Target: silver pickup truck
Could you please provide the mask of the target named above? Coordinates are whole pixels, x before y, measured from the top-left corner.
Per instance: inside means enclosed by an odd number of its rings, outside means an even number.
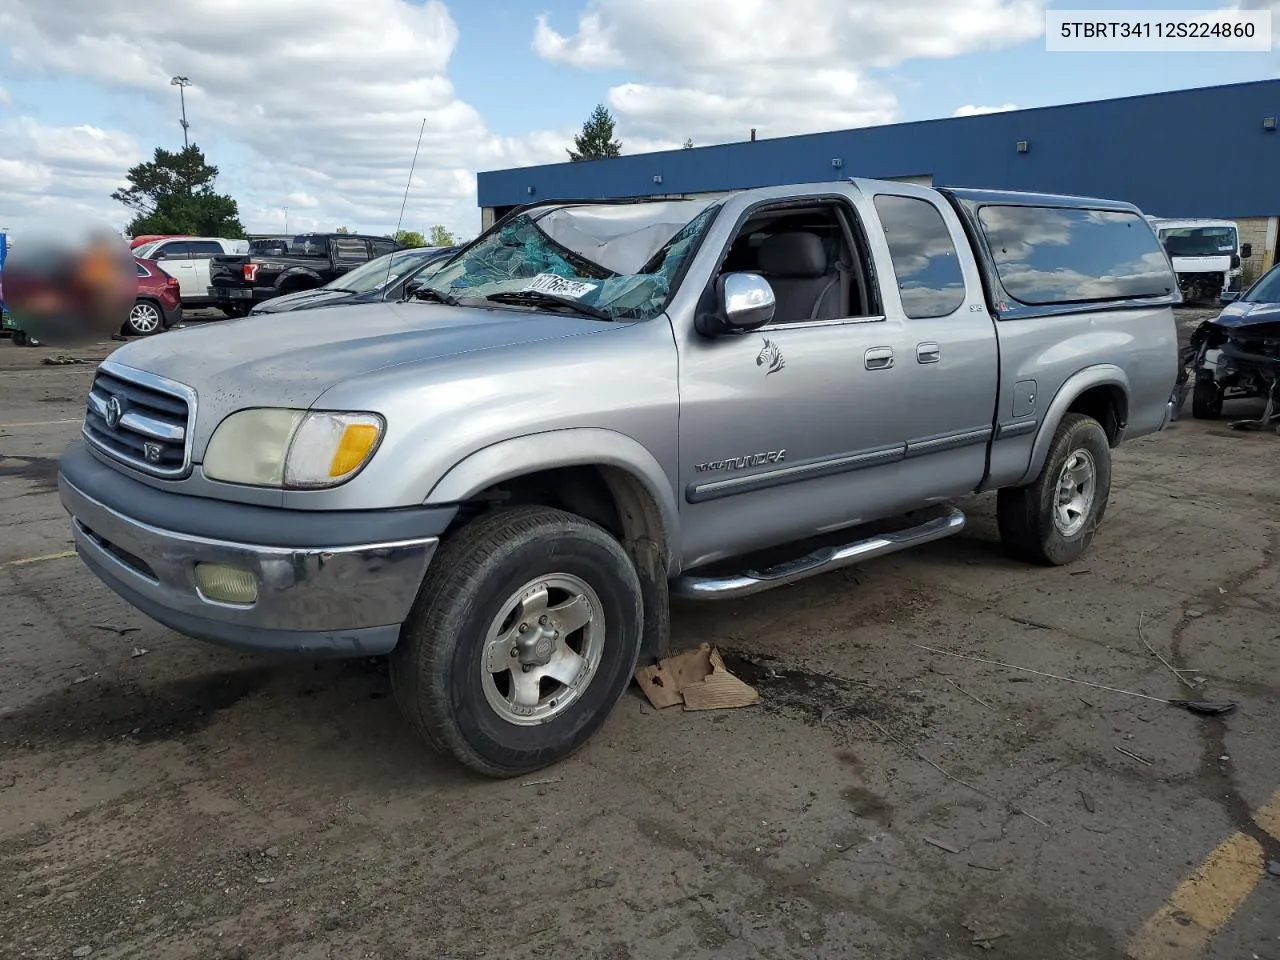
[[[665,652],[671,598],[730,599],[959,532],[965,521],[952,499],[996,489],[1000,535],[1009,553],[1029,563],[1066,564],[1087,550],[1108,502],[1113,446],[1167,425],[1179,363],[1172,307],[1180,298],[1169,260],[1140,211],[1123,202],[854,181],[746,190],[711,199],[537,203],[510,213],[398,302],[265,317],[188,329],[120,347],[95,373],[80,441],[63,455],[58,485],[83,562],[130,604],[182,634],[237,648],[314,657],[388,655],[396,698],[412,725],[431,744],[488,776],[520,775],[567,757],[597,731],[642,659]]]

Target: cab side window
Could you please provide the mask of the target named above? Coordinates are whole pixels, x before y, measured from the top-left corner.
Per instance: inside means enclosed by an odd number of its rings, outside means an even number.
[[[223,250],[220,244],[212,241],[193,241],[188,243],[189,255],[193,258],[204,258],[216,256],[223,254]]]
[[[936,318],[950,315],[964,303],[966,296],[965,283],[956,248],[941,213],[932,203],[919,198],[885,194],[874,196],[874,204],[886,237],[904,313],[910,319]]]
[[[184,260],[189,258],[189,244],[184,241],[174,241],[162,245],[158,248],[152,258],[156,260]]]
[[[755,210],[739,230],[724,259],[720,272],[755,272],[764,277],[773,289],[776,305],[772,325],[876,316],[880,311],[860,233],[854,233],[854,211],[832,201],[817,201],[808,205],[795,202]]]

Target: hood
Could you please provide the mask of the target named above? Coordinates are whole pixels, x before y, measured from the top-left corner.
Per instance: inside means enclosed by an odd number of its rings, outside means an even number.
[[[219,421],[233,411],[252,406],[309,407],[323,392],[342,381],[392,364],[445,358],[457,354],[615,330],[627,326],[578,317],[512,309],[452,307],[422,302],[382,303],[252,317],[173,330],[159,336],[133,341],[112,353],[111,361],[163,376],[193,388],[198,393],[198,415],[194,441],[200,450]]]
[[[1255,324],[1276,323],[1280,322],[1280,303],[1272,302],[1236,302],[1226,306],[1213,322],[1220,326],[1227,327],[1250,326]]]
[[[327,289],[321,287],[284,295],[264,301],[255,307],[255,316],[264,313],[275,313],[326,305],[333,305],[351,300],[358,295],[343,291]]]

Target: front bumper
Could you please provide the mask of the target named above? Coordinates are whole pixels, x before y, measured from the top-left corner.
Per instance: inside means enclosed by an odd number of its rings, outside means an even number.
[[[279,528],[296,525],[299,512],[210,501],[159,491],[110,469],[80,447],[66,454],[57,480],[62,503],[69,512],[77,551],[93,572],[124,599],[158,622],[194,638],[239,649],[320,657],[370,656],[388,653],[395,644],[438,543],[438,534],[422,535],[425,528],[445,521],[436,513],[405,530],[418,536],[334,545],[269,545],[282,539]],[[260,535],[250,542],[175,530],[145,522],[139,515],[166,515],[174,498],[185,501],[188,515],[204,512],[206,507],[243,512]],[[246,606],[208,600],[196,586],[194,568],[197,563],[229,564],[251,572],[258,584],[258,600]],[[322,528],[334,519],[318,513],[307,526]],[[381,534],[386,520],[370,518],[369,531]],[[246,523],[227,522],[230,531],[245,530]],[[107,471],[113,479],[101,483],[101,471]],[[124,484],[131,488],[126,499],[120,497]],[[272,515],[280,517],[277,529],[272,530]]]

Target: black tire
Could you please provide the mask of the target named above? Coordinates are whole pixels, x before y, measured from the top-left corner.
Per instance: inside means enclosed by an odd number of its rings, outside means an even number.
[[[28,339],[26,332],[22,330],[15,329],[12,333],[12,341],[15,346],[23,346],[27,345]]]
[[[139,298],[135,302],[122,328],[123,333],[130,336],[151,336],[164,330],[164,311],[156,302],[145,298]]]
[[[236,302],[229,304],[220,306],[219,309],[227,317],[231,319],[241,318],[247,316],[252,307],[251,303]]]
[[[1193,417],[1197,419],[1216,420],[1222,415],[1224,396],[1221,386],[1214,381],[1206,379],[1202,379],[1195,382],[1192,398],[1192,409]]]
[[[1058,427],[1040,475],[1029,486],[1000,489],[997,501],[998,527],[1005,551],[1011,557],[1024,562],[1055,566],[1070,563],[1086,553],[1105,514],[1110,491],[1111,471],[1110,449],[1106,433],[1096,419],[1080,414],[1068,413]],[[1060,527],[1055,518],[1059,497],[1059,487],[1067,461],[1082,452],[1092,466],[1093,490],[1086,509],[1080,512],[1078,530],[1072,523]]]
[[[641,644],[644,615],[639,578],[628,555],[613,537],[596,525],[567,512],[541,507],[514,507],[482,515],[444,541],[434,558],[390,661],[392,685],[399,706],[416,731],[432,746],[480,774],[497,778],[522,775],[560,761],[579,749],[599,728],[633,677]],[[603,617],[603,644],[596,672],[553,717],[535,725],[522,725],[503,716],[488,700],[497,688],[495,677],[508,678],[510,696],[514,696],[515,673],[488,673],[485,649],[492,623],[531,581],[558,576],[577,577],[596,594]],[[585,644],[589,627],[564,634]],[[554,709],[554,690],[542,698]]]

